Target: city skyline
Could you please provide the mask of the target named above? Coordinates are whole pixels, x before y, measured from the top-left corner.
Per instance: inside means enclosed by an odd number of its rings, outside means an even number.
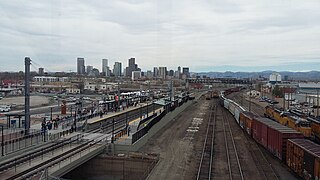
[[[260,70],[280,70],[303,71],[320,69],[319,61],[320,57],[320,22],[319,1],[313,0],[302,3],[297,0],[289,1],[257,1],[253,3],[249,1],[234,2],[222,1],[207,2],[203,1],[185,1],[181,2],[163,1],[156,2],[142,1],[133,3],[121,1],[106,3],[99,1],[72,1],[53,3],[44,1],[34,1],[24,4],[17,1],[9,1],[0,2],[2,14],[0,24],[0,39],[2,43],[0,50],[0,62],[7,66],[0,66],[0,71],[16,71],[23,70],[23,58],[28,55],[34,62],[52,71],[76,71],[73,60],[77,57],[84,57],[89,65],[100,67],[101,59],[105,58],[109,59],[111,64],[115,61],[119,61],[126,65],[126,60],[131,57],[138,59],[142,69],[152,69],[154,65],[160,66],[175,67],[183,64],[188,67],[194,72],[215,71],[239,71],[246,69],[251,71]],[[105,8],[111,10],[106,12]]]

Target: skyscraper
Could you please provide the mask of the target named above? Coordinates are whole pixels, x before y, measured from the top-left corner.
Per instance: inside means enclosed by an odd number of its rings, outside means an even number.
[[[139,65],[135,64],[135,58],[131,58],[129,59],[128,60],[128,67],[126,67],[126,76],[130,77],[131,76],[133,71],[141,71],[140,67],[139,69],[138,66]]]
[[[188,78],[190,77],[189,68],[187,67],[183,67],[182,74],[186,75],[187,79]]]
[[[93,66],[88,65],[86,68],[86,73],[89,74],[91,74],[89,73],[93,70]]]
[[[158,67],[154,67],[153,70],[153,77],[159,77],[159,71]]]
[[[109,67],[107,65],[105,75],[106,77],[110,77],[111,75],[111,71]]]
[[[39,70],[38,73],[40,75],[44,75],[44,68],[40,67],[42,68],[37,69]]]
[[[174,70],[170,70],[168,74],[169,76],[173,77],[174,75]]]
[[[106,74],[108,65],[108,59],[102,59],[102,71],[105,75]]]
[[[167,69],[167,67],[159,67],[159,75],[162,79],[166,79]]]
[[[129,66],[129,67],[132,66],[136,65],[135,64],[135,58],[130,58],[129,60],[128,58]]]
[[[121,62],[115,62],[114,66],[113,71],[115,77],[120,77],[122,73],[121,70],[122,72],[122,66]]]
[[[152,71],[150,70],[148,70],[146,74],[147,78],[152,78]]]
[[[181,68],[182,67],[178,66],[178,71],[177,69],[178,72],[176,76],[179,80],[181,77]]]
[[[85,74],[85,62],[84,58],[82,58],[78,57],[77,60],[77,74]]]

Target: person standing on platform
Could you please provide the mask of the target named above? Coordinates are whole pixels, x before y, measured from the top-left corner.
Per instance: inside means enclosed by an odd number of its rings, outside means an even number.
[[[129,125],[128,130],[128,136],[130,136],[130,133],[131,129]]]
[[[103,112],[101,110],[100,112],[100,118],[104,117],[103,116]]]

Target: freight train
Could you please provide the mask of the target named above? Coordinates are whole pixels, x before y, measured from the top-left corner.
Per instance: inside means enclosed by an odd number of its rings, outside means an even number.
[[[221,93],[219,100],[220,105],[227,109],[234,117],[236,121],[243,130],[246,133],[258,143],[281,161],[287,165],[291,170],[304,179],[308,179],[319,180],[320,176],[320,145],[315,144],[311,141],[304,138],[304,134],[293,129],[283,125],[268,118],[262,117],[257,116],[252,113],[247,111],[242,107],[238,104],[232,100],[226,98],[224,93]]]
[[[311,137],[311,126],[309,121],[308,120],[301,117],[299,117],[292,113],[283,111],[282,109],[276,106],[266,106],[264,115],[267,117],[272,119],[283,125],[287,126],[300,132],[306,137],[309,138]]]
[[[310,122],[311,130],[311,138],[315,141],[319,143],[320,143],[320,117],[309,116],[301,111],[293,109],[289,110],[289,112],[301,118],[305,118],[306,119]]]
[[[208,91],[205,96],[206,100],[211,100],[213,98],[219,98],[219,91],[215,90],[213,91]]]

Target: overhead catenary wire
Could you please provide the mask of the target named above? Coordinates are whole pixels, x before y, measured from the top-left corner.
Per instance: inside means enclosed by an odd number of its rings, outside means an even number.
[[[52,72],[54,71],[52,71],[46,67],[39,64],[33,60],[32,59],[32,63],[31,64],[34,69],[35,67],[36,72],[39,68],[45,68],[43,69],[50,73]]]

